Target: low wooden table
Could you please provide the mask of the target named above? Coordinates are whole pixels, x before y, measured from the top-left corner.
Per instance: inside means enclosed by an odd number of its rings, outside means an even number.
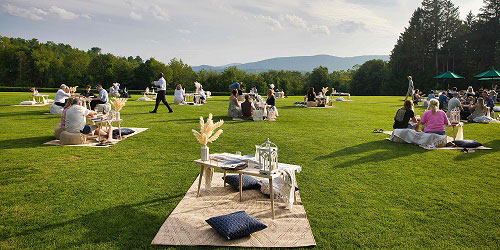
[[[201,104],[201,101],[200,94],[194,93],[189,93],[185,94],[185,101],[188,102],[192,102],[196,104]],[[196,99],[196,103],[195,101]]]
[[[201,165],[200,170],[199,180],[197,192],[197,197],[201,196],[200,195],[202,179],[203,174],[206,168],[212,168],[223,171],[224,175],[224,187],[226,184],[226,173],[237,173],[239,176],[239,193],[240,203],[242,200],[242,174],[263,178],[267,178],[269,180],[270,194],[271,208],[272,218],[275,219],[274,204],[273,178],[279,177],[284,173],[279,169],[287,168],[291,168],[295,171],[300,171],[301,167],[300,166],[281,163],[278,163],[278,170],[269,175],[259,173],[259,169],[252,167],[248,167],[244,169],[240,170],[230,170],[221,168],[222,163],[218,161],[213,160],[205,161],[199,159],[194,161],[194,163]],[[296,204],[296,193],[294,190],[294,201]]]
[[[101,142],[101,138],[100,131],[101,131],[103,126],[102,125],[103,123],[107,123],[106,127],[108,127],[112,128],[112,123],[116,122],[118,125],[119,136],[120,140],[122,140],[121,127],[121,122],[124,120],[120,119],[103,119],[101,118],[100,120],[92,119],[93,122],[97,124],[97,128],[99,128],[99,133],[97,137],[97,141]],[[107,130],[111,133],[112,133],[112,130],[111,129]]]
[[[157,93],[147,92],[143,92],[143,96],[144,96],[153,100],[156,100],[157,96]]]
[[[49,95],[41,94],[33,94],[32,97],[34,102],[38,104],[46,104],[48,103],[48,99]]]

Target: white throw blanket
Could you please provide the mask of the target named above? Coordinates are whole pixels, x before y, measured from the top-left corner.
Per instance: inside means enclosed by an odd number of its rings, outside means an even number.
[[[282,171],[282,176],[273,179],[273,191],[276,199],[278,199],[285,203],[286,209],[290,209],[294,203],[295,189],[297,185],[296,181],[295,172],[296,171],[300,172],[300,169],[290,168],[285,168],[287,167],[282,168],[280,167],[281,173]],[[263,179],[260,181],[261,187],[261,192],[265,194],[270,194],[269,179]]]
[[[412,129],[395,129],[391,135],[390,139],[393,140],[394,137],[397,137],[408,143],[420,145],[428,147],[436,147],[439,145],[443,145],[447,143],[447,135],[440,135],[431,133],[417,132]]]

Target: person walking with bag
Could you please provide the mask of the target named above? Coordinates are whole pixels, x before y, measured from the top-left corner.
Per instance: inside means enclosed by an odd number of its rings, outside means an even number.
[[[407,94],[406,93],[405,101],[409,98],[407,97],[412,97],[414,92],[414,87],[412,79],[412,76],[408,76],[409,84]]]
[[[162,73],[160,73],[159,77],[160,77],[158,81],[153,82],[154,85],[157,86],[157,93],[156,102],[154,110],[149,113],[157,113],[157,110],[161,100],[169,110],[169,113],[172,113],[173,111],[166,100],[165,93],[166,95],[166,81],[164,78],[164,74]]]

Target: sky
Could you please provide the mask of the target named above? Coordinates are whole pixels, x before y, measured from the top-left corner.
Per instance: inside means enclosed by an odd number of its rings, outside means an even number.
[[[103,52],[123,56],[138,55],[144,59],[152,57],[166,63],[173,58],[178,58],[192,66],[204,64],[218,66],[233,63],[246,63],[275,57],[325,54],[344,57],[363,55],[389,55],[401,32],[403,32],[414,10],[420,6],[421,0],[165,0],[141,1],[137,0],[0,0],[0,35],[28,39],[35,38],[42,42],[50,41],[69,44],[74,47],[84,50],[98,46]],[[470,10],[476,15],[482,6],[482,0],[452,0],[460,9],[462,19]]]

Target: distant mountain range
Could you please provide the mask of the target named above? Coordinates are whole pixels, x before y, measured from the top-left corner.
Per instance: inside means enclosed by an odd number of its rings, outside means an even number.
[[[193,66],[192,68],[196,73],[203,69],[209,71],[214,70],[219,72],[230,66],[234,66],[244,71],[251,73],[257,73],[272,70],[289,70],[305,72],[309,72],[319,66],[326,66],[330,71],[345,70],[350,69],[357,64],[362,64],[367,61],[374,59],[389,60],[389,55],[368,55],[349,57],[340,57],[328,55],[317,55],[313,56],[304,56],[282,57],[272,58],[250,63],[234,63],[221,66],[213,66],[207,65]]]

